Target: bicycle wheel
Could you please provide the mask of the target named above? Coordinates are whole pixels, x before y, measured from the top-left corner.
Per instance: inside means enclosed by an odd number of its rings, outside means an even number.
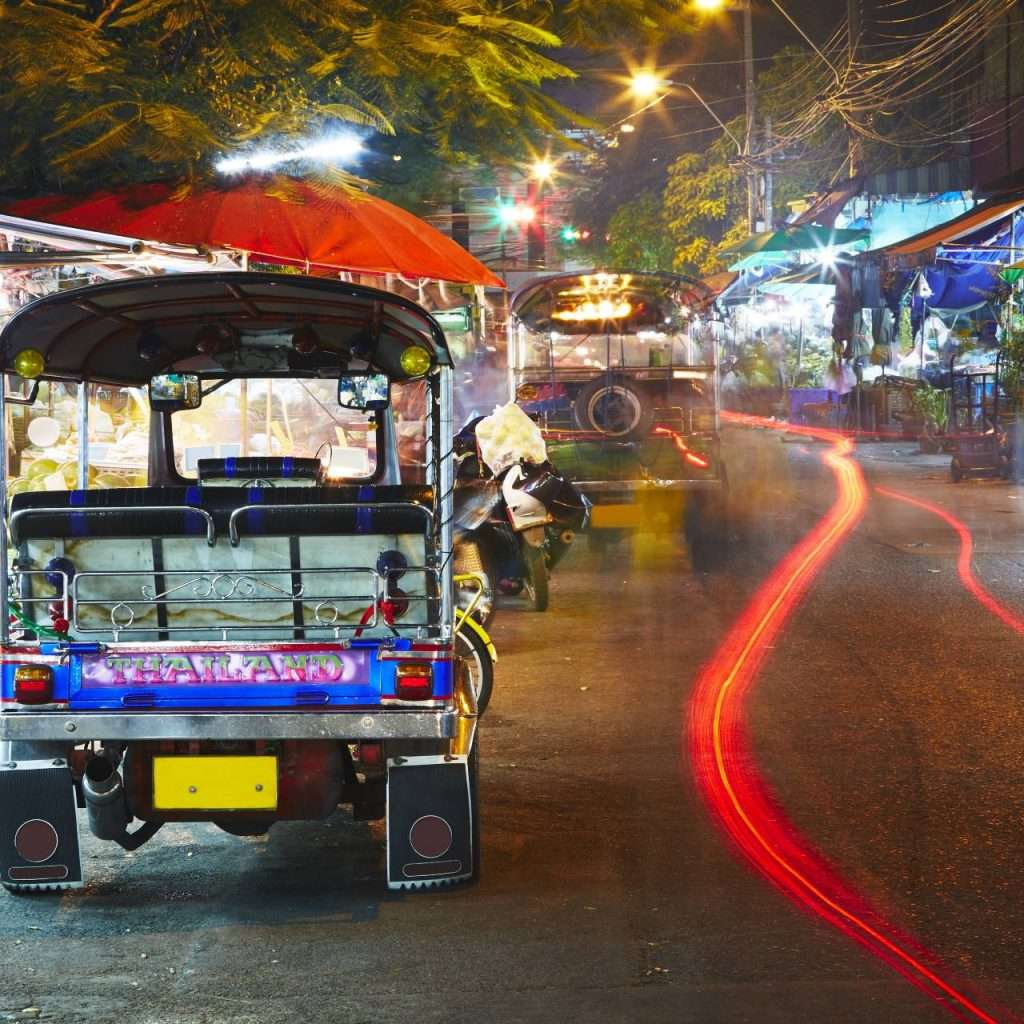
[[[470,678],[470,684],[475,695],[478,715],[482,715],[489,703],[492,694],[494,678],[494,670],[493,663],[484,641],[472,626],[464,624],[455,637],[455,648],[457,655],[465,661]]]

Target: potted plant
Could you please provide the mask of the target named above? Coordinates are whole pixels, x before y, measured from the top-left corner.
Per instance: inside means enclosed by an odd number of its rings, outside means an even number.
[[[942,450],[941,436],[945,434],[948,423],[949,406],[948,401],[949,395],[947,391],[936,388],[925,382],[912,394],[912,403],[922,422],[922,431],[919,437],[920,448],[923,453],[935,454]]]

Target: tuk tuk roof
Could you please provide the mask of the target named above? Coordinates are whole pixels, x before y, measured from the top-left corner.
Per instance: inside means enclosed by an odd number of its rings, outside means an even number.
[[[694,309],[700,309],[714,299],[711,290],[700,281],[683,274],[652,271],[634,271],[611,268],[594,269],[547,275],[528,280],[513,295],[510,300],[512,313],[521,318],[529,315],[538,304],[553,298],[566,289],[576,289],[586,284],[597,291],[606,286],[616,291],[634,293],[653,292],[672,293],[680,303]]]
[[[241,376],[291,373],[309,377],[354,360],[401,380],[409,378],[400,366],[401,353],[411,345],[426,349],[435,364],[452,365],[442,329],[424,309],[402,297],[376,289],[338,281],[277,273],[218,272],[173,274],[117,281],[61,292],[37,300],[17,312],[0,333],[0,358],[4,372],[14,372],[14,358],[25,348],[41,352],[47,364],[42,378],[89,381],[135,386],[147,383],[153,375],[171,370],[224,373]],[[302,345],[293,343],[298,330],[303,330]]]

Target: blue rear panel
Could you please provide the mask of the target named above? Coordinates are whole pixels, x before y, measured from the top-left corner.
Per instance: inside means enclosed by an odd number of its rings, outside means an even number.
[[[381,641],[371,640],[344,644],[255,644],[219,646],[183,644],[179,647],[111,648],[99,653],[71,653],[66,670],[57,670],[57,700],[66,699],[74,710],[110,710],[150,708],[206,709],[215,708],[347,707],[380,705],[382,698],[394,697],[397,660],[380,660]],[[452,665],[446,661],[433,662],[434,698],[449,698],[452,693]],[[3,698],[12,699],[14,664],[3,665]],[[410,640],[392,640],[389,650],[410,650]]]

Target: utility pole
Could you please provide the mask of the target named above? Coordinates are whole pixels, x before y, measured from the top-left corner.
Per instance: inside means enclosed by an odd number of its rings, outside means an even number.
[[[748,196],[748,232],[753,235],[756,230],[758,189],[757,172],[748,165],[753,156],[753,145],[755,114],[754,74],[752,20],[751,8],[752,0],[742,0],[744,50],[745,104],[746,126],[743,156],[748,162],[747,176]]]
[[[765,119],[765,145],[766,151],[765,164],[763,169],[764,177],[764,213],[765,231],[773,231],[773,181],[771,149],[772,143],[772,118],[768,115]]]
[[[858,58],[862,30],[861,17],[861,0],[847,0],[848,18],[848,54],[850,65],[854,64]],[[851,179],[855,177],[862,171],[863,163],[862,139],[852,125],[848,125],[848,145],[849,175]]]

